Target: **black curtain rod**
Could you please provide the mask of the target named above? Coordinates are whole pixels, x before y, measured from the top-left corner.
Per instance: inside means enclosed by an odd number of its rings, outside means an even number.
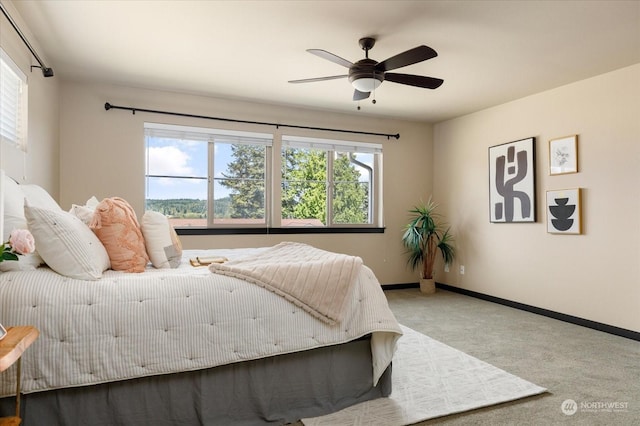
[[[2,3],[0,3],[0,8],[7,19],[21,39],[26,46],[39,64],[39,66],[31,66],[31,68],[41,68],[44,77],[53,77],[54,73],[52,68],[46,66],[37,54],[21,31],[20,30],[15,22],[8,13]]]
[[[328,131],[356,134],[379,136],[387,137],[387,139],[393,138],[398,139],[400,138],[400,134],[390,134],[369,132],[349,130],[314,127],[275,123],[243,120],[215,117],[166,111],[154,110],[140,108],[126,107],[113,105],[107,102],[104,106],[105,110],[117,109],[132,111],[134,115],[137,111],[142,112],[153,113],[194,118],[215,120],[238,123],[274,126],[277,128],[281,127],[303,129],[311,130]]]

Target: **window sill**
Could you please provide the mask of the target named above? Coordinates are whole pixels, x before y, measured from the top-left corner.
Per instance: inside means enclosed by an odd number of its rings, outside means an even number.
[[[298,227],[276,228],[211,228],[187,227],[185,228],[175,228],[177,235],[246,235],[269,234],[357,234],[384,233],[385,227]]]

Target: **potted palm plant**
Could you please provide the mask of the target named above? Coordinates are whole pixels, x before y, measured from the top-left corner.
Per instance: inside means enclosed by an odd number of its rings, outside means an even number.
[[[441,216],[435,211],[438,206],[430,198],[428,202],[416,206],[409,212],[411,220],[406,226],[402,237],[402,241],[408,253],[408,263],[413,270],[420,270],[420,288],[422,292],[429,293],[435,292],[435,281],[433,277],[433,271],[437,250],[441,252],[445,264],[450,264],[455,256],[455,250],[453,244],[453,238],[448,227],[444,229],[445,224],[441,220]]]

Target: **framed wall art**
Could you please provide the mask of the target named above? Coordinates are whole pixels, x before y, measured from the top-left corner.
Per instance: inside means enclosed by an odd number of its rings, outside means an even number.
[[[549,175],[555,175],[571,173],[578,173],[577,142],[577,135],[573,135],[549,140]]]
[[[490,210],[490,222],[499,223],[536,222],[535,175],[535,137],[524,139],[495,146],[489,148],[489,180],[490,192],[489,196]]]
[[[582,234],[581,188],[573,188],[575,189],[553,190],[547,191],[546,198],[547,232],[557,234]]]

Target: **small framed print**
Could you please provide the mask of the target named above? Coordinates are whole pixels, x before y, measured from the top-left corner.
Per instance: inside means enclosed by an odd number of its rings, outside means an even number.
[[[546,196],[547,232],[557,234],[582,234],[581,190],[579,187],[574,189],[554,190],[547,191]]]
[[[7,334],[7,332],[5,328],[0,323],[0,340],[2,340]]]
[[[550,175],[557,175],[578,172],[577,143],[577,134],[565,137],[553,139],[549,141],[549,171]]]

